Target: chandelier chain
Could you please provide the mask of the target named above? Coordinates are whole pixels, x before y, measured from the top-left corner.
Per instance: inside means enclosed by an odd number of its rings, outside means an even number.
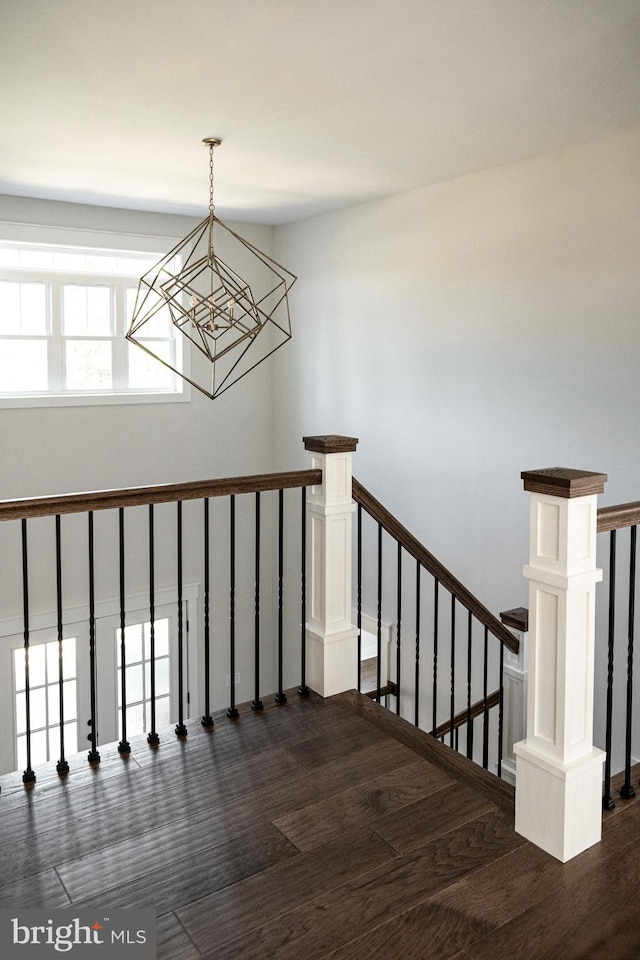
[[[209,196],[210,200],[209,205],[209,210],[210,216],[214,216],[214,208],[213,190],[214,162],[213,157],[214,149],[214,145],[212,142],[209,146]]]

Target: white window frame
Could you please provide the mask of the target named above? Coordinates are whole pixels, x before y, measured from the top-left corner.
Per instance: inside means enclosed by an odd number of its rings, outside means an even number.
[[[129,325],[125,307],[126,289],[137,287],[139,277],[130,275],[53,270],[0,267],[0,280],[28,282],[41,281],[48,283],[49,295],[50,387],[48,391],[19,394],[0,394],[0,408],[7,408],[189,402],[191,398],[190,383],[183,377],[175,375],[176,390],[130,389],[121,382],[126,368],[127,349],[140,349],[128,343],[124,336]],[[110,389],[89,391],[60,389],[60,384],[51,383],[52,362],[58,371],[62,370],[61,352],[64,346],[60,317],[63,284],[76,284],[84,286],[109,286],[113,292],[113,316],[111,337],[91,337],[92,340],[112,339],[114,351],[113,362],[114,382]],[[19,224],[0,223],[0,242],[23,247],[59,247],[65,252],[101,251],[122,257],[129,255],[144,256],[156,262],[177,243],[176,238],[116,234]],[[175,350],[182,350],[182,367],[185,377],[190,374],[189,349],[182,349],[182,338],[177,338]],[[84,339],[81,335],[70,339]]]

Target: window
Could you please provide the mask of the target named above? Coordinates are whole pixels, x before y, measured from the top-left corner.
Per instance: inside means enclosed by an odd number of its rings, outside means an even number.
[[[31,766],[58,758],[60,751],[60,666],[62,666],[64,723],[65,742],[72,753],[77,749],[76,656],[76,637],[66,637],[62,642],[62,664],[59,658],[59,645],[57,639],[29,647],[29,709],[31,732]],[[23,648],[13,650],[15,703],[17,769],[24,769],[27,765],[26,731],[27,727],[26,702],[26,656]]]
[[[60,760],[60,671],[56,613],[50,611],[33,615],[29,643],[29,714],[31,733],[31,762],[36,774],[43,763]],[[24,637],[19,619],[0,620],[0,720],[5,735],[0,740],[0,774],[26,769],[27,716]],[[86,763],[91,709],[91,666],[87,607],[73,607],[80,618],[64,624],[62,685],[65,757],[69,760],[78,750]],[[104,615],[96,617],[95,674],[98,681],[95,706],[97,723],[98,748],[122,740],[120,615],[115,602],[106,601],[101,604]],[[125,629],[126,715],[127,737],[151,732],[151,624],[148,618],[148,608],[141,598],[130,598]],[[178,719],[180,698],[178,683],[178,617],[176,596],[172,591],[161,591],[155,609],[154,628],[156,727],[160,733]],[[184,687],[182,692],[184,717],[200,712],[198,694],[197,623],[189,630],[189,607],[197,601],[197,586],[185,584],[183,592],[185,638],[183,651]]]
[[[151,719],[151,622],[147,622],[125,627],[125,675],[127,706],[126,718],[128,736],[149,732],[152,728]],[[156,729],[170,723],[170,668],[169,645],[169,619],[165,618],[154,622],[156,722]],[[117,662],[118,716],[120,736],[122,737],[121,642],[121,630],[117,629]]]
[[[124,402],[187,398],[183,378],[125,338],[135,304],[139,278],[163,256],[162,251],[151,253],[0,241],[0,402],[8,406],[56,402]],[[160,309],[145,327],[143,343],[178,370],[182,370],[182,337],[177,337],[167,309]]]

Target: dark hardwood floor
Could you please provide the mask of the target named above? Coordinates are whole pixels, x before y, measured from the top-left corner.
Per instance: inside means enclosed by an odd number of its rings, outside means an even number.
[[[84,756],[74,759],[69,777],[60,781],[53,766],[39,772],[35,787],[26,793],[18,774],[0,778],[0,907],[154,907],[158,918],[159,960],[225,960],[253,958],[359,960],[498,960],[523,957],[529,960],[623,960],[640,957],[640,803],[621,804],[605,819],[603,842],[564,866],[514,833],[512,789],[357,693],[344,694],[326,701],[314,695],[304,700],[292,692],[286,705],[268,705],[262,715],[244,709],[238,722],[217,715],[213,734],[191,720],[186,743],[167,731],[157,751],[134,739],[130,759],[122,760],[114,746],[101,747],[102,764],[91,770]]]

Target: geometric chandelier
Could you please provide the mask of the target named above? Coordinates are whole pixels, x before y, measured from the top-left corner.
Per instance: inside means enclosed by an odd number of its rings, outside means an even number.
[[[288,294],[296,279],[293,274],[228,227],[215,216],[213,197],[213,150],[221,141],[216,138],[207,138],[203,141],[209,148],[209,216],[140,279],[132,319],[126,337],[213,400],[292,338]],[[168,320],[196,347],[189,374],[184,372],[175,358],[169,357],[153,338],[159,322]],[[226,254],[237,263],[237,270],[216,255],[214,243],[221,238]],[[251,271],[251,281],[245,280],[238,271]]]

